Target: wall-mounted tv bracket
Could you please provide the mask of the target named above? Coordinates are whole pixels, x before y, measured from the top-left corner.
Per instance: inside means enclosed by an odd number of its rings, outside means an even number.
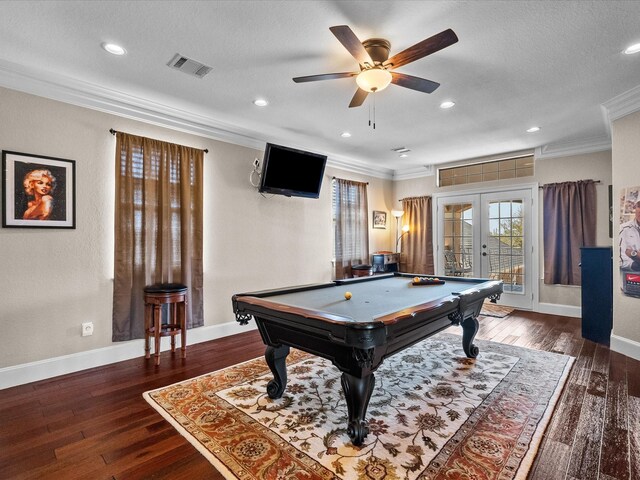
[[[255,188],[259,188],[261,179],[261,173],[259,169],[260,165],[260,160],[256,157],[253,162],[253,169],[250,173],[249,178],[250,184]],[[257,181],[254,180],[257,178]]]

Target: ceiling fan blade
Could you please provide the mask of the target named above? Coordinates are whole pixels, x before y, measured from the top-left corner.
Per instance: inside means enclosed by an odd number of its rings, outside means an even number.
[[[429,80],[405,74],[397,72],[391,72],[392,78],[391,83],[407,88],[427,93],[431,93],[437,89],[440,85],[439,83]]]
[[[341,43],[358,62],[359,64],[364,65],[366,62],[373,66],[373,61],[359,39],[347,25],[336,26],[330,27],[331,31]]]
[[[345,72],[341,73],[334,73],[314,75],[309,76],[297,77],[293,78],[293,81],[297,83],[310,82],[324,80],[337,79],[351,77],[358,75],[359,72]]]
[[[455,33],[450,28],[410,47],[388,59],[384,64],[386,66],[391,65],[395,68],[402,66],[436,52],[457,42],[458,38]]]
[[[358,88],[358,89],[355,93],[349,105],[349,108],[358,107],[362,105],[366,98],[368,94],[368,92],[362,89]]]

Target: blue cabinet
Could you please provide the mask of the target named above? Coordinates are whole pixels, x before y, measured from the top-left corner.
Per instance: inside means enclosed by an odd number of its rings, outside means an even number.
[[[581,296],[582,302],[582,336],[587,339],[599,343],[609,345],[612,327],[613,281],[613,268],[612,247],[581,247],[581,266],[582,288]]]

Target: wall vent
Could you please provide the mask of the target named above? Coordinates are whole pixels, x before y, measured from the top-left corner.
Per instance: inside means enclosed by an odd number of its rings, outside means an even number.
[[[212,68],[201,63],[184,56],[180,54],[176,54],[167,65],[171,67],[180,71],[199,78],[202,78],[210,72]]]

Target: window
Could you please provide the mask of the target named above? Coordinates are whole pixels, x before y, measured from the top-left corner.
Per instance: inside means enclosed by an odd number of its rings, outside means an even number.
[[[369,264],[368,239],[368,217],[367,184],[343,179],[334,179],[333,186],[332,209],[333,213],[334,237],[335,279],[351,277],[351,268],[354,264]]]
[[[182,283],[188,286],[187,326],[191,327],[203,325],[202,286],[202,175],[203,151],[191,148],[118,132],[116,150],[115,262],[114,285],[113,329],[112,340],[120,341],[144,337],[143,300],[143,287],[154,283]]]
[[[449,186],[508,179],[518,178],[530,176],[534,175],[534,157],[531,155],[528,156],[499,160],[447,168],[442,168],[438,169],[438,186]]]

